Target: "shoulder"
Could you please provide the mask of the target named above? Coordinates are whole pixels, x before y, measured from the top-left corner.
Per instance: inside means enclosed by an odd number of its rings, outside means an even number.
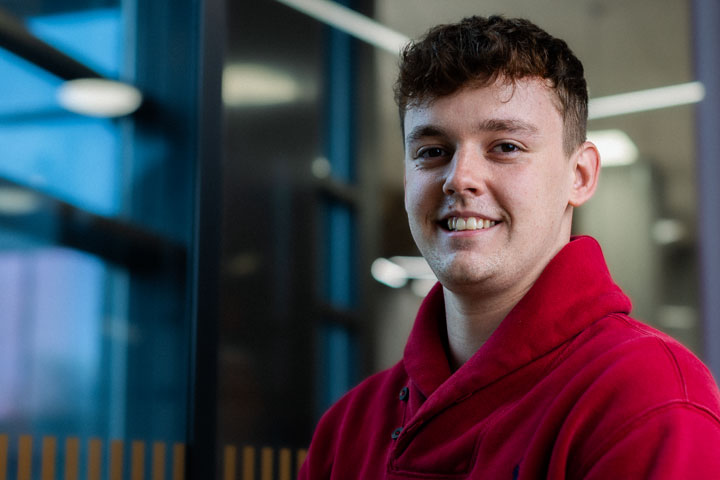
[[[720,395],[716,382],[709,370],[692,352],[671,337],[626,315],[612,314],[596,322],[572,341],[568,347],[563,363],[569,363],[574,374],[567,388],[575,388],[575,402],[569,413],[565,425],[582,455],[584,467],[580,470],[588,472],[592,466],[610,465],[622,459],[642,469],[651,465],[653,456],[665,448],[679,448],[680,444],[684,453],[693,450],[698,454],[710,452],[714,455],[720,453]],[[634,478],[645,478],[645,472]],[[647,463],[642,460],[643,455],[647,457]]]
[[[630,382],[634,387],[629,390],[639,393],[639,389],[644,385],[649,389],[638,397],[662,400],[680,400],[704,404],[720,414],[720,398],[716,382],[708,368],[687,348],[671,337],[624,314],[612,314],[597,322],[585,334],[593,339],[585,340],[586,348],[596,355],[596,367],[615,382],[621,385],[625,382]]]

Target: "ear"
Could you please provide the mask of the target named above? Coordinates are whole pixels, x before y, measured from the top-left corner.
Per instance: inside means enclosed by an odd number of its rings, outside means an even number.
[[[569,204],[574,207],[578,207],[591,198],[595,191],[600,173],[600,157],[598,149],[592,142],[586,141],[579,147],[573,155],[572,163],[574,168],[573,172],[574,176],[569,199]]]

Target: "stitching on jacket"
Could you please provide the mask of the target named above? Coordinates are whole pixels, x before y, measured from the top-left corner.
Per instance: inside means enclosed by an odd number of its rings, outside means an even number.
[[[630,322],[627,316],[616,314],[611,315],[617,318],[629,327],[643,334],[645,338],[651,338],[660,343],[664,351],[665,351],[674,367],[683,393],[684,400],[689,401],[689,397],[687,389],[687,385],[681,368],[676,356],[666,341],[655,333],[642,328],[641,327]]]

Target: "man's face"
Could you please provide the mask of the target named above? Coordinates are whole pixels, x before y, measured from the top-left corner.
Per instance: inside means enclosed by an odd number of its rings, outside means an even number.
[[[563,119],[554,102],[554,94],[540,79],[523,79],[514,83],[496,82],[486,87],[474,88],[470,87],[407,110],[404,121],[405,141],[405,203],[412,235],[421,252],[447,290],[457,291],[480,287],[484,290],[528,289],[549,261],[569,240],[572,209],[568,204],[575,175],[572,161],[563,151]]]

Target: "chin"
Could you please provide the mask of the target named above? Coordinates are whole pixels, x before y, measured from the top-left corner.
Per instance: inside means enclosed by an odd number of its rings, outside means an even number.
[[[477,268],[477,265],[473,265],[474,268],[452,268],[443,270],[436,272],[436,275],[442,285],[449,289],[469,287],[484,283],[493,277],[492,272],[487,269]]]
[[[499,278],[505,272],[499,267],[502,263],[500,258],[496,255],[468,255],[466,251],[465,254],[457,255],[439,262],[429,263],[437,278],[445,287],[450,289],[454,287],[461,288],[471,286],[477,286]]]

